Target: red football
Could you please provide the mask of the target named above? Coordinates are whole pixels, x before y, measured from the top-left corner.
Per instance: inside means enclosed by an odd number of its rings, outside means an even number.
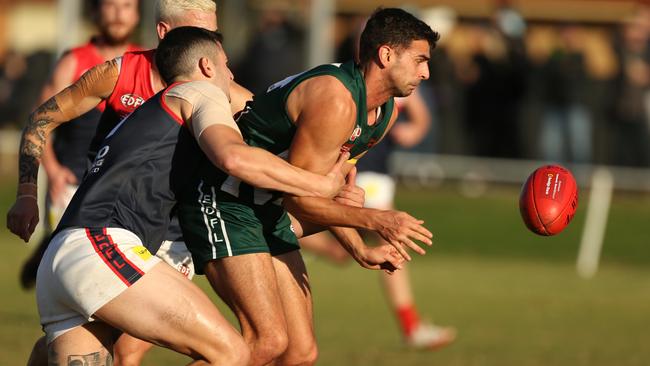
[[[537,234],[547,236],[558,234],[570,223],[576,211],[578,202],[578,191],[576,182],[569,170],[557,165],[548,165],[536,169],[528,178],[522,188],[519,204],[521,215],[527,227]]]

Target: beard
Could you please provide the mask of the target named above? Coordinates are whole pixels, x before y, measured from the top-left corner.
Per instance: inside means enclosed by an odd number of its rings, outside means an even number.
[[[133,29],[128,29],[126,25],[120,24],[110,24],[103,27],[102,31],[102,35],[106,43],[112,46],[120,45],[124,44],[128,42],[133,31]]]

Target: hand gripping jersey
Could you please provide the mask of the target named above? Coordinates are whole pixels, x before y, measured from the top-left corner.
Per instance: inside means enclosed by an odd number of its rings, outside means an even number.
[[[62,165],[70,169],[75,175],[80,182],[87,168],[86,155],[89,146],[95,134],[101,115],[105,107],[105,103],[101,102],[97,107],[73,120],[58,127],[53,140],[53,148],[57,158]],[[92,40],[84,45],[70,50],[69,52],[76,61],[76,66],[74,71],[72,80],[76,81],[89,69],[105,61],[99,52]],[[129,45],[128,50],[134,51],[139,49],[136,45]]]
[[[108,134],[85,178],[82,182],[66,211],[56,231],[68,228],[122,228],[134,233],[140,238],[150,252],[155,253],[163,240],[176,202],[176,195],[195,168],[197,157],[202,154],[198,145],[182,121],[169,110],[164,102],[164,91],[152,98],[123,121]]]
[[[102,115],[94,137],[90,145],[88,152],[88,157],[89,161],[93,161],[104,139],[113,128],[122,120],[152,97],[155,93],[152,87],[151,71],[153,67],[155,51],[153,48],[152,50],[128,52],[122,56],[119,77],[112,93],[107,100],[106,107]]]
[[[378,120],[370,126],[367,121],[366,88],[360,68],[351,61],[344,64],[332,64],[322,65],[297,75],[292,76],[271,86],[265,94],[255,96],[240,116],[237,123],[247,144],[265,149],[279,156],[286,157],[297,127],[291,120],[286,111],[286,102],[291,92],[302,82],[313,77],[329,75],[337,78],[351,93],[357,108],[357,117],[355,127],[347,142],[341,147],[341,151],[349,151],[352,157],[356,157],[369,149],[379,141],[385,132],[392,114],[394,102],[393,98],[389,99],[381,108]],[[264,204],[272,199],[272,193],[256,190],[233,177],[226,178],[224,173],[219,179],[225,179],[220,189],[230,194],[256,204]]]

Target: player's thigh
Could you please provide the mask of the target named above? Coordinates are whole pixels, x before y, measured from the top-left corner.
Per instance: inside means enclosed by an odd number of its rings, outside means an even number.
[[[93,365],[104,366],[113,365],[112,351],[114,338],[116,333],[114,328],[102,322],[92,322],[75,328],[63,334],[52,341],[48,346],[48,365]]]
[[[205,294],[194,284],[168,265],[163,263],[159,263],[137,282],[101,308],[95,313],[96,317],[136,337],[194,357],[211,357],[220,352],[224,354],[232,351],[231,347],[240,347],[243,341],[236,331],[223,317]]]
[[[219,295],[231,308],[239,320],[245,337],[251,332],[258,335],[282,333],[281,336],[286,335],[285,319],[279,294],[274,268],[270,254],[266,253],[254,253],[230,257],[226,257],[208,262],[205,267],[205,273],[212,286]]]
[[[289,340],[289,351],[294,350],[304,355],[312,352],[316,352],[316,346],[313,325],[313,311],[311,290],[308,276],[305,265],[302,259],[300,252],[297,250],[273,257],[273,264],[277,279],[279,292],[287,324]]]

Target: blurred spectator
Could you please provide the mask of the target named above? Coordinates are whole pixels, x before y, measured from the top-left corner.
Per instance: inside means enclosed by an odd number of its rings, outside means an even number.
[[[613,90],[614,101],[611,131],[613,139],[614,153],[613,159],[614,164],[641,166],[648,166],[650,162],[650,155],[648,123],[648,95],[650,91],[650,62],[649,31],[644,13],[640,13],[635,17],[628,20],[622,25],[617,52],[620,68]]]
[[[247,48],[240,63],[233,68],[235,76],[239,83],[255,94],[264,92],[271,84],[302,71],[304,67],[304,30],[290,22],[281,10],[267,9],[260,15],[258,28]]]
[[[542,107],[541,126],[539,133],[540,139],[541,157],[547,161],[587,163],[591,162],[592,150],[592,123],[591,114],[587,107],[586,98],[586,89],[588,85],[584,55],[581,47],[584,42],[584,37],[579,27],[572,25],[566,25],[560,31],[560,36],[556,45],[541,67],[539,74],[541,90],[540,94]]]
[[[520,156],[519,135],[519,118],[520,108],[525,91],[526,60],[521,51],[522,47],[516,46],[521,40],[512,38],[491,25],[473,26],[472,33],[475,38],[471,61],[465,65],[456,65],[466,69],[458,71],[465,86],[466,107],[465,124],[468,131],[468,140],[473,153],[482,156],[505,157],[512,158]]]
[[[348,13],[343,14],[338,14],[336,19],[335,38],[335,62],[345,62],[352,59],[357,59],[356,50],[356,46],[359,42],[360,36],[366,21],[366,17],[358,14]]]
[[[463,81],[473,77],[475,70],[472,66],[472,55],[477,46],[475,34],[470,27],[459,25],[451,27],[447,34],[442,33],[438,48],[432,53],[430,63],[430,83],[433,89],[434,96],[437,116],[432,117],[437,121],[438,140],[436,142],[437,152],[452,154],[471,154],[472,151],[467,137],[468,133],[465,123],[467,107]]]
[[[47,78],[49,69],[53,59],[53,55],[46,51],[39,51],[27,56],[14,51],[9,51],[5,57],[0,72],[0,126],[9,124],[14,127],[19,127],[27,118],[38,100],[39,91],[41,86]]]
[[[530,26],[514,8],[508,6],[508,1],[498,1],[499,6],[490,19],[457,19],[453,9],[445,7],[434,7],[422,10],[421,14],[434,28],[442,30],[441,41],[430,62],[430,80],[422,84],[421,92],[432,115],[432,128],[418,151],[512,158],[532,158],[569,163],[608,163],[626,165],[645,165],[649,163],[650,96],[649,85],[650,6],[640,7],[637,16],[625,23],[619,39],[613,38],[615,29],[609,24],[572,24],[542,21],[533,22]],[[302,32],[288,22],[284,13],[268,9],[261,16],[258,34],[249,46],[246,59],[235,71],[243,83],[257,93],[272,83],[302,70],[304,57]],[[356,14],[339,14],[336,20],[337,63],[351,58],[363,17]]]
[[[10,102],[10,98],[16,85],[16,83],[24,74],[27,68],[27,64],[25,58],[20,54],[12,50],[7,52],[4,56],[0,65],[0,119],[0,127],[12,121],[15,123],[17,120],[17,115],[16,106]]]

